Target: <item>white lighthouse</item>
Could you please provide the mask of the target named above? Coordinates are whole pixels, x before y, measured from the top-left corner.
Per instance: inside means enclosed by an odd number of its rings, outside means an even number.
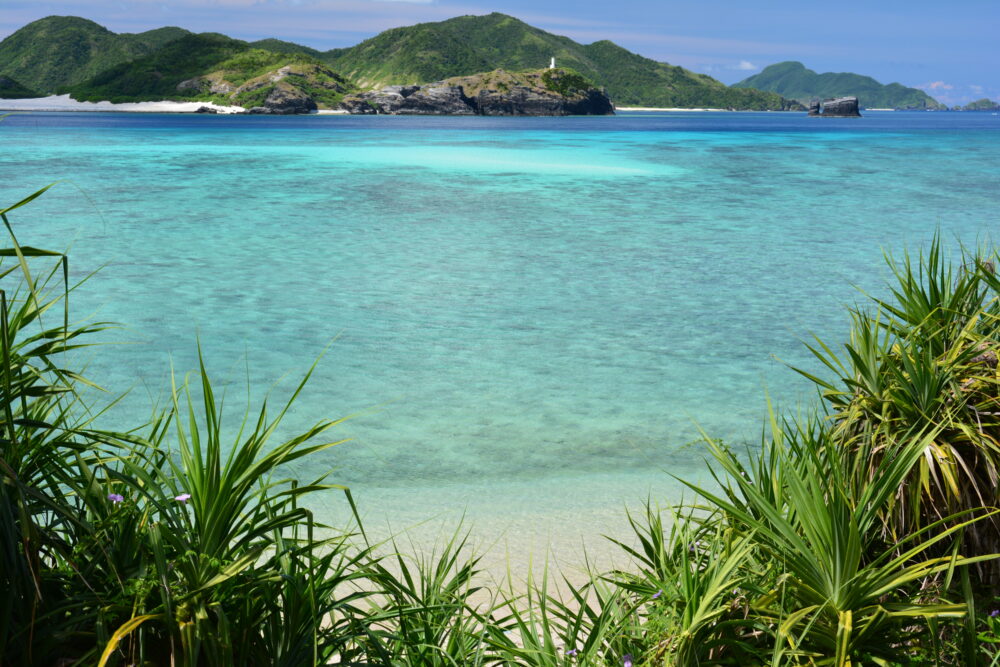
[[[554,69],[555,67],[555,59],[553,56],[550,61],[550,64],[549,69]]]

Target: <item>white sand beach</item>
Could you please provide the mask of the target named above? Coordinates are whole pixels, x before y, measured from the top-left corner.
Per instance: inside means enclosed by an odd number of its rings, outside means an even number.
[[[209,107],[220,113],[241,113],[245,108],[238,106],[224,106],[209,102],[186,102],[166,101],[133,103],[89,102],[82,102],[72,99],[69,94],[37,98],[15,99],[0,99],[0,111],[51,111],[126,112],[179,113],[192,113],[201,107]]]
[[[621,106],[615,108],[616,111],[638,111],[661,112],[713,112],[730,111],[729,109],[715,108],[670,108],[648,107],[619,107]]]

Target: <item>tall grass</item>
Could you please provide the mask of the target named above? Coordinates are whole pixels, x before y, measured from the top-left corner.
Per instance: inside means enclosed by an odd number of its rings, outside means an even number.
[[[340,489],[324,473],[306,481],[286,477],[287,464],[335,446],[338,420],[321,420],[297,435],[278,437],[285,417],[313,370],[273,412],[267,400],[231,427],[204,359],[190,377],[172,380],[169,405],[123,433],[99,429],[99,411],[82,398],[88,381],[69,365],[67,352],[89,344],[110,324],[72,322],[68,298],[79,285],[70,283],[66,255],[19,244],[11,219],[43,190],[0,212],[11,246],[0,250],[0,586],[0,653],[3,665],[317,665],[470,666],[996,664],[1000,633],[993,578],[997,556],[998,393],[997,359],[1000,282],[993,272],[994,260],[980,252],[951,265],[939,241],[916,258],[890,263],[896,278],[891,297],[854,309],[852,335],[840,354],[821,341],[811,346],[830,374],[810,377],[824,394],[814,415],[792,419],[773,412],[768,434],[744,455],[705,438],[714,486],[690,486],[697,502],[660,509],[651,503],[628,518],[633,534],[617,541],[630,566],[576,581],[549,570],[520,586],[509,580],[489,588],[462,532],[431,553],[408,553],[400,541],[371,545],[360,526],[323,526],[307,507],[310,494]]]

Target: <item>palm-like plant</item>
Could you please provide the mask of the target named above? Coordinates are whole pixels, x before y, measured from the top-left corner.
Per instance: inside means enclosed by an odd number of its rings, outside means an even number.
[[[70,492],[73,487],[73,470],[94,457],[89,427],[94,415],[82,410],[77,386],[87,380],[60,364],[67,352],[87,344],[81,339],[106,327],[102,323],[70,327],[67,301],[74,286],[69,285],[67,258],[61,253],[20,245],[7,216],[44,193],[47,187],[0,211],[11,244],[0,250],[0,358],[0,545],[0,589],[8,592],[0,602],[0,653],[7,664],[29,664],[52,657],[55,646],[64,645],[73,636],[72,623],[66,623],[63,612],[68,602],[66,581],[74,576],[74,547],[78,538],[93,533],[83,500]],[[30,267],[36,261],[53,262],[37,280]]]
[[[964,252],[958,269],[948,261],[939,238],[914,261],[908,254],[901,263],[887,257],[894,276],[891,299],[873,299],[874,309],[853,308],[851,337],[840,356],[820,340],[809,348],[837,379],[831,380],[801,371],[821,388],[833,423],[833,434],[857,462],[855,486],[871,478],[884,460],[897,457],[913,432],[922,431],[935,434],[925,440],[922,454],[886,508],[883,525],[886,541],[896,541],[946,517],[982,507],[996,507],[1000,468],[1000,377],[997,373],[997,356],[1000,348],[1000,283],[993,272],[994,262],[983,259],[984,254]],[[968,527],[964,534],[968,554],[1000,552],[1000,522],[995,517]]]
[[[724,521],[740,534],[751,535],[760,556],[774,572],[771,589],[749,603],[757,618],[777,629],[773,654],[817,664],[849,665],[873,661],[888,664],[904,656],[913,637],[908,629],[916,623],[960,617],[968,611],[964,604],[945,601],[917,602],[913,592],[933,576],[997,557],[992,554],[967,558],[959,555],[932,556],[937,546],[953,544],[958,534],[997,513],[973,516],[971,510],[933,522],[893,544],[884,544],[879,528],[885,509],[938,434],[914,434],[900,440],[894,457],[881,460],[863,486],[855,486],[849,481],[854,464],[833,432],[818,420],[783,424],[759,455],[751,455],[749,464],[742,463],[731,451],[709,442],[714,461],[727,475],[718,479],[722,493],[691,487],[726,516]]]
[[[308,373],[273,420],[268,418],[266,403],[253,419],[245,418],[228,444],[223,426],[223,414],[202,359],[199,376],[200,409],[188,384],[174,387],[172,409],[164,421],[172,422],[175,448],[166,443],[171,431],[156,421],[150,440],[135,439],[120,467],[107,467],[107,477],[132,488],[149,514],[148,547],[159,594],[135,601],[137,612],[116,631],[104,652],[102,665],[119,651],[134,655],[146,638],[141,635],[124,647],[118,645],[141,627],[169,644],[175,664],[313,664],[321,651],[319,639],[329,613],[343,604],[334,598],[336,585],[361,575],[348,572],[361,556],[347,556],[348,542],[343,535],[316,540],[316,527],[311,512],[299,502],[308,493],[331,488],[323,475],[306,485],[289,478],[275,478],[283,465],[343,441],[313,442],[316,437],[339,422],[326,420],[270,448],[268,443],[308,379]],[[281,624],[294,632],[273,634],[275,622]],[[271,630],[269,643],[260,630]]]

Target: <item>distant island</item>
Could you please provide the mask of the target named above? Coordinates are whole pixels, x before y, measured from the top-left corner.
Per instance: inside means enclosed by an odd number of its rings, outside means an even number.
[[[116,34],[89,20],[77,17],[49,17],[30,23],[0,42],[0,74],[10,80],[5,89],[35,92],[40,95],[67,94],[80,101],[136,102],[170,100],[185,102],[201,101],[252,108],[300,111],[338,108],[345,96],[364,94],[394,85],[424,85],[457,77],[484,76],[496,70],[524,74],[545,66],[554,57],[560,68],[603,90],[613,104],[622,106],[748,110],[804,110],[803,105],[773,92],[729,87],[714,78],[634,54],[606,40],[585,45],[531,26],[511,16],[495,13],[484,16],[468,16],[389,30],[353,47],[323,51],[276,39],[247,42],[216,33],[193,34],[179,27],[167,27],[136,34]],[[569,100],[558,109],[574,108]]]
[[[920,90],[895,83],[885,85],[870,77],[852,73],[818,73],[805,67],[801,62],[787,61],[768,66],[759,73],[735,84],[736,88],[751,88],[773,92],[807,105],[813,99],[826,99],[850,96],[858,98],[860,106],[864,108],[919,110],[944,110],[948,108]]]
[[[972,102],[964,106],[958,107],[954,110],[965,111],[1000,111],[1000,103],[987,98],[983,98]]]

